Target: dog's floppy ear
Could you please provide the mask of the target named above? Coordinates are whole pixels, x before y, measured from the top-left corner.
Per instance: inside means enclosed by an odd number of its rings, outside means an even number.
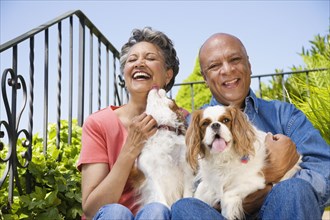
[[[199,126],[200,121],[203,113],[203,110],[195,110],[192,114],[192,118],[187,130],[186,134],[186,138],[187,152],[186,158],[188,162],[193,169],[193,170],[197,170],[198,166],[197,160],[198,160],[199,155],[204,156],[205,152],[204,153],[204,149],[202,146],[202,140],[201,129]]]
[[[231,115],[232,119],[232,124],[231,131],[233,136],[234,144],[234,149],[235,147],[237,153],[241,156],[252,155],[254,155],[254,150],[253,145],[256,140],[256,135],[254,130],[252,126],[249,122],[247,116],[237,108],[232,106],[231,105],[228,109]]]

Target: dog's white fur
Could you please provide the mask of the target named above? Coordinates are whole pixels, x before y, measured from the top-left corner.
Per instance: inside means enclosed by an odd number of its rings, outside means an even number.
[[[240,219],[244,218],[244,212],[242,204],[244,198],[254,192],[265,187],[265,179],[262,173],[262,169],[265,164],[267,153],[264,143],[266,133],[259,130],[250,123],[244,113],[234,107],[214,106],[201,110],[195,111],[192,117],[192,121],[188,127],[187,136],[188,153],[187,158],[192,167],[198,171],[197,176],[201,181],[197,188],[194,196],[204,201],[213,207],[220,201],[221,207],[222,215],[229,219]],[[299,169],[296,165],[285,178],[292,176],[298,168]],[[244,160],[248,157],[248,161]]]
[[[186,152],[185,137],[186,128],[184,118],[180,109],[176,106],[175,102],[167,97],[164,89],[153,89],[149,92],[147,100],[146,113],[153,116],[158,125],[163,125],[178,129],[179,133],[170,130],[163,127],[158,129],[154,135],[148,139],[137,161],[137,168],[142,171],[145,177],[144,181],[138,187],[138,191],[140,194],[140,199],[139,204],[141,207],[148,203],[155,202],[159,202],[169,207],[176,201],[184,196],[184,189],[188,187],[190,188],[190,194],[192,186],[184,185],[189,183],[185,180],[186,174],[189,167],[185,159]],[[186,196],[188,196],[187,191],[186,192]]]

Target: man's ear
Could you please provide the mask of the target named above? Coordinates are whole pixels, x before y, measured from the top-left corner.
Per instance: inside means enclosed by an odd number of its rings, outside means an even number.
[[[248,66],[250,71],[250,75],[252,75],[251,62],[250,64],[249,57],[247,57]]]
[[[206,78],[203,72],[201,72],[201,74],[203,77],[204,81],[206,81]]]
[[[201,76],[202,75],[205,82],[206,87],[209,87],[207,79],[205,75],[201,72]]]

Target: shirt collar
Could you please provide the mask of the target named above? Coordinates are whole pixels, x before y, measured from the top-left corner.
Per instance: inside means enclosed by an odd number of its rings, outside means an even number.
[[[252,109],[253,107],[256,112],[257,114],[258,112],[258,98],[257,98],[255,93],[254,93],[251,88],[249,91],[249,93],[245,100],[245,108],[248,108],[246,107],[251,106]]]
[[[255,94],[252,90],[251,88],[248,95],[245,99],[245,107],[244,112],[245,112],[251,108],[253,108],[258,114],[258,99]],[[223,104],[219,103],[215,98],[213,95],[210,101],[209,105],[212,106],[218,105],[223,106]],[[207,107],[205,106],[201,107],[203,108]]]

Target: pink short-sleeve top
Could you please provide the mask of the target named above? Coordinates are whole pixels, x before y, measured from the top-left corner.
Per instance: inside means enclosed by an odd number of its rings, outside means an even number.
[[[82,135],[82,147],[79,158],[77,167],[80,171],[82,164],[97,163],[107,163],[109,166],[109,170],[111,170],[118,157],[119,154],[125,142],[127,135],[127,131],[117,116],[114,111],[118,107],[110,106],[94,113],[89,116],[85,121],[83,126]],[[123,193],[119,201],[119,203],[127,207],[135,214],[139,208],[135,201],[138,199],[135,195],[132,186],[128,183],[126,183]]]

